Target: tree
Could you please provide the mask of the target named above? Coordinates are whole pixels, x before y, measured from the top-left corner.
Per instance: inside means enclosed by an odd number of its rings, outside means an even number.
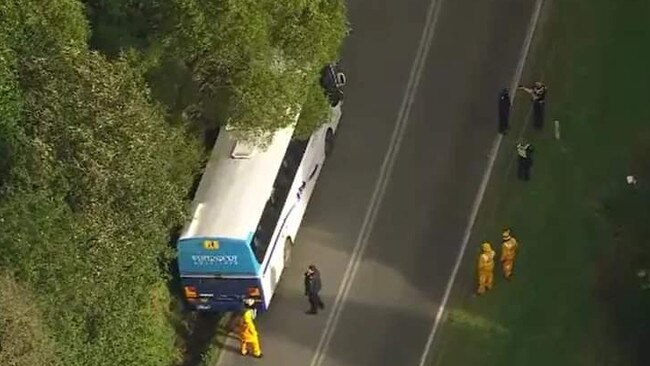
[[[168,49],[188,64],[200,86],[200,91],[208,102],[217,98],[227,98],[226,120],[241,139],[254,141],[294,122],[294,114],[286,111],[296,110],[304,103],[323,66],[335,60],[347,29],[344,4],[338,0],[303,1],[297,0],[272,1],[268,0],[225,0],[210,2],[195,0],[174,0],[176,19],[176,27],[164,38]],[[310,108],[328,111],[323,98]],[[304,129],[314,129],[321,121],[305,121]],[[312,115],[321,116],[325,113],[319,112]]]
[[[20,82],[24,91],[23,134],[27,137],[19,152],[28,157],[23,167],[13,169],[11,177],[12,194],[6,196],[0,207],[0,212],[10,218],[0,236],[5,258],[20,259],[12,264],[29,282],[37,284],[39,294],[50,294],[51,304],[57,311],[46,315],[66,351],[62,357],[66,365],[139,364],[165,364],[175,358],[173,329],[165,324],[165,314],[153,313],[142,316],[152,300],[152,290],[165,282],[157,261],[170,257],[166,245],[169,228],[185,220],[184,198],[198,160],[198,149],[180,128],[167,126],[160,109],[151,105],[142,77],[124,59],[112,63],[96,53],[71,49],[46,59],[30,58],[20,65]]]
[[[11,49],[2,47],[8,43],[5,40],[7,35],[0,33],[0,135],[0,193],[9,175],[13,160],[19,158],[12,153],[14,149],[16,133],[20,117],[21,103],[21,97],[17,85],[17,77],[15,73],[15,56]]]
[[[296,0],[273,1],[273,6],[269,7],[273,21],[270,33],[272,39],[271,42],[279,48],[287,58],[294,60],[296,64],[317,72],[326,64],[337,59],[340,47],[343,39],[348,30],[348,25],[346,19],[344,0],[318,0],[314,1]]]
[[[82,4],[76,0],[53,0],[45,2],[40,0],[3,0],[0,4],[0,28],[3,32],[7,32],[6,41],[17,54],[24,55],[33,55],[44,56],[48,53],[55,52],[63,47],[85,48],[88,35],[87,21],[84,16]]]

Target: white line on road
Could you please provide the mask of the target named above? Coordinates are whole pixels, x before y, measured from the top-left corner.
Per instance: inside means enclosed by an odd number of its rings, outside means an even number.
[[[554,121],[555,129],[555,136],[556,140],[559,140],[560,138],[560,122],[557,120]]]
[[[441,0],[431,0],[428,9],[424,28],[419,43],[416,55],[412,65],[406,90],[400,108],[397,120],[390,140],[389,147],[383,160],[371,199],[358,237],[340,286],[331,312],[328,317],[325,328],[321,336],[310,365],[315,366],[320,366],[325,359],[334,331],[337,326],[341,313],[344,308],[350,289],[368,243],[371,232],[387,187],[397,154],[401,145],[408,121],[412,104],[418,87],[430,47],[438,17]]]
[[[493,169],[502,139],[502,135],[500,133],[495,140],[492,147],[489,160],[476,197],[472,209],[466,229],[464,233],[463,241],[441,302],[437,310],[433,325],[424,348],[419,364],[419,366],[425,366],[429,353],[438,330],[457,275],[467,248],[473,227],[482,201]],[[511,84],[511,91],[515,90],[519,83],[537,25],[544,0],[537,0],[535,6],[528,28],[527,33],[520,56],[516,71]],[[511,100],[513,100],[515,93],[511,92]]]

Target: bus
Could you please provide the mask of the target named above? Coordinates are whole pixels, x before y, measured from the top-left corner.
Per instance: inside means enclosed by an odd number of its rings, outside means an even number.
[[[283,271],[289,264],[297,232],[325,160],[333,146],[333,139],[341,117],[342,93],[340,89],[345,82],[345,76],[333,66],[326,66],[325,82],[321,77],[321,83],[330,101],[331,109],[330,118],[306,140],[294,139],[294,128],[299,116],[295,118],[293,125],[275,132],[268,146],[262,149],[237,141],[226,127],[220,131],[199,184],[191,207],[192,217],[183,230],[177,242],[178,265],[184,297],[190,310],[202,312],[223,312],[240,310],[245,299],[255,299],[255,310],[262,312],[267,311]]]

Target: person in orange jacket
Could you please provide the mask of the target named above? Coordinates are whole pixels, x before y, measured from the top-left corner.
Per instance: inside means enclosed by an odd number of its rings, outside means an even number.
[[[249,353],[249,347],[254,357],[260,358],[262,357],[262,353],[259,340],[259,336],[255,325],[253,321],[255,316],[253,305],[254,305],[254,300],[248,298],[245,302],[245,309],[240,319],[239,329],[240,347],[241,356],[245,356]]]
[[[478,288],[477,292],[480,296],[488,290],[492,288],[493,284],[494,258],[496,253],[492,248],[490,242],[484,242],[481,246],[481,252],[478,259]]]
[[[512,276],[513,268],[517,250],[518,248],[518,243],[516,239],[511,235],[511,229],[505,229],[502,234],[502,241],[501,256],[500,260],[502,264],[503,272],[505,278],[508,279]]]

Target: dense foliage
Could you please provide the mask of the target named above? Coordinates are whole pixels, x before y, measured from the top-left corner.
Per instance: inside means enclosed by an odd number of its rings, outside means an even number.
[[[308,125],[302,129],[312,130],[320,124],[328,106],[322,92],[313,94],[309,99],[304,98],[317,84],[320,70],[323,66],[336,60],[342,40],[347,30],[343,0],[323,0],[315,1],[293,0],[225,0],[208,2],[199,0],[173,0],[172,13],[175,19],[175,26],[163,35],[162,41],[167,52],[184,61],[198,84],[202,102],[222,98],[227,99],[226,122],[244,139],[258,140],[261,136],[294,122],[294,115],[287,110],[297,111],[307,100],[311,103],[310,108],[321,110],[312,115],[321,119],[305,118],[301,120]]]
[[[169,294],[159,263],[167,261],[170,255],[167,243],[170,228],[184,220],[186,194],[199,159],[198,144],[181,129],[167,124],[161,109],[151,102],[143,77],[125,60],[110,61],[87,48],[83,10],[75,1],[57,1],[47,2],[12,1],[2,3],[4,46],[1,68],[2,117],[0,122],[3,176],[0,204],[0,266],[14,270],[34,294],[7,305],[17,311],[39,307],[41,312],[29,311],[33,322],[47,324],[44,338],[56,341],[56,358],[64,365],[168,365],[179,353],[174,349],[175,333],[168,320]],[[17,294],[3,291],[2,298],[13,298]],[[51,364],[55,361],[36,361],[32,365]],[[11,327],[1,331],[14,332]]]
[[[199,0],[86,0],[85,5],[77,0],[7,0],[0,2],[0,345],[0,365],[169,365],[180,358],[171,297],[167,285],[170,275],[167,268],[173,254],[169,244],[171,230],[186,219],[187,195],[202,158],[198,139],[187,128],[198,119],[207,127],[228,121],[244,138],[258,140],[292,121],[286,108],[303,106],[304,118],[300,128],[307,134],[326,116],[326,101],[316,86],[319,68],[335,59],[346,28],[342,0],[305,1]],[[187,89],[177,83],[161,86],[171,64],[188,74]],[[159,98],[163,88],[177,91],[172,99]]]

